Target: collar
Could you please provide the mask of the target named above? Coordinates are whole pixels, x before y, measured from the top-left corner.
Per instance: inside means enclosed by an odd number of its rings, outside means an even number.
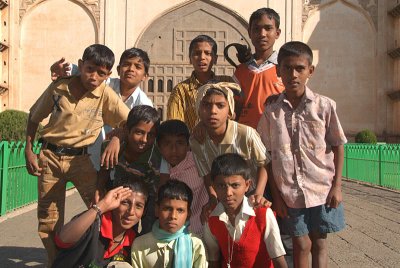
[[[140,94],[141,89],[138,85],[133,92],[126,98],[125,103],[133,99],[133,100],[137,99],[139,94]],[[120,80],[118,80],[118,83],[114,83],[115,87],[113,87],[114,91],[121,97],[121,91],[120,84]]]
[[[312,90],[307,86],[305,86],[305,91],[303,97],[302,95],[301,103],[306,102],[312,102],[314,101],[316,97]],[[283,91],[282,94],[279,95],[277,102],[288,102],[286,95],[286,91]]]
[[[271,63],[275,65],[279,64],[278,63],[277,61],[278,55],[277,51],[273,51],[269,58],[262,63],[258,65],[255,58],[255,54],[252,55],[250,59],[246,64],[249,65],[253,65],[258,67]]]
[[[200,86],[204,85],[203,84],[199,82],[195,75],[195,71],[192,71],[189,81],[190,85],[188,91],[197,90]],[[208,80],[211,81],[215,79],[215,74],[212,70],[211,72],[211,78]]]
[[[245,195],[243,198],[241,209],[239,213],[236,217],[238,217],[243,218],[244,214],[247,214],[249,216],[255,216],[255,214],[254,209],[250,206],[248,198]],[[219,202],[216,207],[213,211],[210,216],[216,216],[220,219],[219,220],[225,223],[229,223],[229,218],[221,202]]]
[[[156,240],[156,244],[157,248],[162,248],[167,247],[171,250],[175,249],[174,248],[174,246],[175,240],[173,240],[169,242],[164,242],[157,240],[153,234],[152,235],[155,240]]]
[[[237,122],[236,122],[232,120],[228,119],[227,124],[227,129],[226,129],[224,137],[220,143],[221,144],[233,144],[236,142],[233,140],[236,132],[235,128],[237,128]]]
[[[101,234],[104,238],[109,239],[111,242],[113,239],[112,218],[112,213],[113,212],[109,211],[103,214],[101,218],[101,226],[100,230]],[[135,233],[132,228],[125,231],[125,238],[122,244],[122,247],[133,245],[132,244],[135,237]]]

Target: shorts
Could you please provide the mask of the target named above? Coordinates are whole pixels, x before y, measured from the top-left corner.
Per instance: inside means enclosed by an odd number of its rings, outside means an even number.
[[[337,232],[345,228],[344,211],[342,203],[336,208],[330,208],[325,205],[318,206],[309,208],[288,208],[288,213],[289,217],[284,219],[283,220],[284,229],[293,237],[301,236],[306,235],[312,232],[317,232],[323,234]]]

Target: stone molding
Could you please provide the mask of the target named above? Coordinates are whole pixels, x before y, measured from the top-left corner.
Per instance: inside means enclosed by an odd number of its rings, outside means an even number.
[[[97,30],[99,29],[100,23],[100,0],[69,0],[72,2],[84,7],[86,7],[87,11],[91,14],[95,21]],[[25,15],[27,11],[28,11],[35,6],[41,3],[46,2],[46,0],[22,0],[21,2],[20,0],[19,13],[19,23],[21,23],[22,19]]]
[[[328,1],[330,0],[304,0],[303,4],[302,25],[302,30],[304,27],[305,23],[312,12],[317,10],[320,9],[320,6],[326,4],[330,4],[335,2],[340,1],[346,4],[349,4],[353,6],[358,6],[361,8],[370,15],[372,21],[375,27],[375,29],[377,29],[378,23],[378,5],[377,0],[336,0]]]

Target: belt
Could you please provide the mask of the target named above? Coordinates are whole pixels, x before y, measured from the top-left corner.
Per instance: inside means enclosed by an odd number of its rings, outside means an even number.
[[[44,144],[43,148],[51,151],[56,154],[61,155],[67,155],[71,156],[78,155],[83,155],[88,154],[87,147],[76,148],[70,147],[65,147],[59,146],[46,142],[44,142]]]

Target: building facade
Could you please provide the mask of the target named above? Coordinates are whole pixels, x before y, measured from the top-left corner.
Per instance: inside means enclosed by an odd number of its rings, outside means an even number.
[[[350,137],[362,129],[371,129],[387,141],[400,141],[400,0],[255,0],[241,1],[219,0],[62,0],[0,0],[1,17],[0,48],[1,57],[0,72],[0,112],[8,109],[27,110],[50,83],[50,65],[63,56],[69,61],[76,63],[81,56],[85,47],[93,43],[101,43],[110,47],[116,55],[116,66],[122,52],[127,48],[136,46],[148,52],[151,60],[150,77],[141,86],[152,99],[160,113],[165,117],[168,96],[175,85],[189,76],[192,70],[188,56],[188,47],[191,39],[199,34],[208,34],[218,42],[218,62],[214,69],[217,74],[233,74],[234,68],[223,58],[223,50],[226,45],[233,42],[251,45],[247,30],[248,20],[252,12],[261,7],[273,7],[280,15],[282,33],[275,46],[276,50],[286,41],[297,40],[309,43],[315,55],[316,72],[308,84],[314,91],[329,96],[337,102],[337,109],[346,133]],[[114,67],[113,76],[118,76]]]

